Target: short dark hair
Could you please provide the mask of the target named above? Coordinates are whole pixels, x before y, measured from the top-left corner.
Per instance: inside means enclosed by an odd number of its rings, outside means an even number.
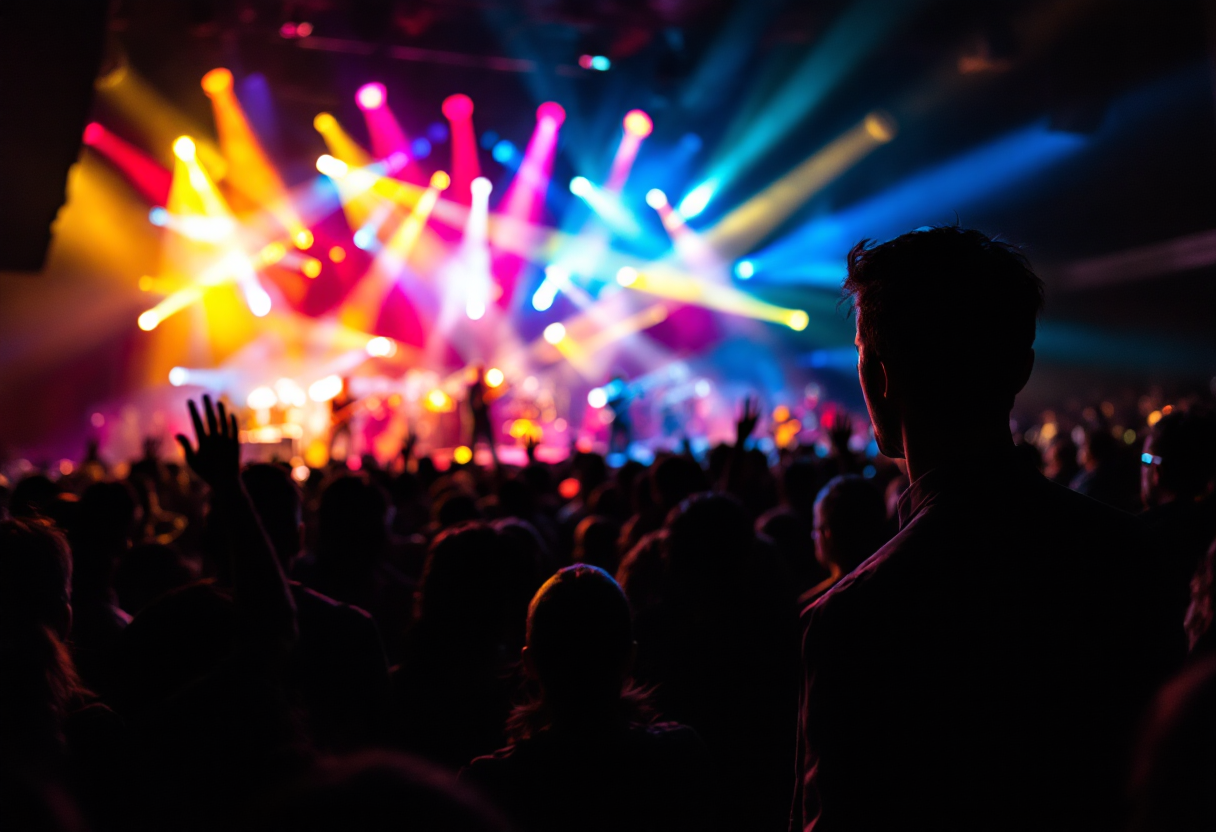
[[[1044,285],[1019,250],[973,229],[939,227],[908,233],[879,245],[863,239],[848,253],[848,275],[843,287],[858,313],[858,328],[862,343],[887,365],[896,367],[916,380],[914,394],[934,396],[954,389],[978,407],[1012,409],[1014,392],[995,367],[1017,373],[1035,338],[1036,320],[1044,305]]]
[[[1160,484],[1181,497],[1192,497],[1204,492],[1216,474],[1216,414],[1209,409],[1196,406],[1183,411],[1175,411],[1160,418],[1150,429],[1152,454],[1161,458],[1158,470]]]

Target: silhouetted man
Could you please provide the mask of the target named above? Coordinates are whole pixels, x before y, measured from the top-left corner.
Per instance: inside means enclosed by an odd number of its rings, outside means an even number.
[[[1132,733],[1145,704],[1181,652],[1180,626],[1140,599],[1148,560],[1137,520],[1052,483],[1016,458],[1007,421],[1014,399],[1031,375],[1036,318],[1043,301],[1042,283],[1016,251],[973,230],[939,228],[908,234],[876,247],[863,240],[849,255],[846,287],[856,309],[860,380],[881,451],[906,460],[911,484],[899,503],[900,532],[817,602],[809,613],[803,646],[805,673],[799,728],[799,772],[793,829],[1001,829],[1115,828]]]

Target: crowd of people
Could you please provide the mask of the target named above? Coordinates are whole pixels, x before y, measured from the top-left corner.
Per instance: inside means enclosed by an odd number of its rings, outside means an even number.
[[[1009,408],[1030,374],[1042,285],[1016,252],[975,232],[947,227],[853,250],[846,287],[858,316],[859,375],[881,457],[869,461],[850,449],[848,425],[831,433],[831,452],[786,449],[776,461],[752,447],[760,411],[744,402],[736,437],[699,460],[684,452],[611,469],[601,454],[576,452],[560,464],[437,467],[410,444],[392,465],[318,468],[300,485],[286,463],[241,464],[236,416],[208,397],[190,405],[194,436],[179,436],[180,457],[152,443],[121,478],[92,450],[70,475],[30,474],[0,491],[0,820],[6,829],[639,829],[1210,829],[1216,823],[1213,592],[1216,575],[1216,421],[1206,401],[1180,401],[1145,424],[1113,426],[1098,410],[1076,430],[1010,430]],[[967,425],[940,415],[966,400]]]

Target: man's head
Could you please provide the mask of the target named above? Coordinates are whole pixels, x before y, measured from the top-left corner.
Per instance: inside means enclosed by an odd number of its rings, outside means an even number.
[[[856,311],[860,379],[881,451],[890,457],[904,457],[902,433],[909,418],[926,422],[947,416],[946,410],[963,409],[970,420],[1005,421],[1016,395],[1026,383],[1032,366],[1036,319],[1043,306],[1043,284],[1016,249],[973,230],[945,227],[909,233],[877,246],[864,239],[850,251],[844,291],[851,297]]]
[[[286,469],[279,465],[268,463],[256,463],[247,466],[241,473],[242,480],[269,539],[284,570],[288,572],[302,547],[302,502],[299,490]]]
[[[843,574],[849,573],[873,554],[886,542],[887,514],[883,495],[872,482],[856,475],[844,475],[833,478],[819,493],[814,505],[814,532],[816,557],[824,568],[831,570],[834,565]]]
[[[1191,408],[1185,411],[1175,411],[1160,418],[1152,427],[1146,440],[1142,457],[1142,497],[1147,505],[1153,506],[1179,499],[1194,499],[1208,490],[1216,473],[1216,414],[1204,408]]]

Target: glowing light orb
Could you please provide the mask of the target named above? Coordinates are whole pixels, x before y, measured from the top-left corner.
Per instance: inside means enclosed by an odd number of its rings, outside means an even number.
[[[568,500],[572,499],[578,495],[580,490],[580,485],[578,480],[574,478],[568,478],[560,482],[558,487],[559,493],[563,498]]]
[[[395,341],[387,337],[379,336],[370,339],[366,346],[366,350],[369,355],[373,357],[389,357],[393,355],[397,352],[397,346]]]
[[[289,405],[295,407],[303,407],[307,402],[307,397],[305,391],[292,379],[284,377],[275,382],[274,388],[279,400],[285,405]]]
[[[485,381],[488,386],[492,388],[496,388],[502,385],[505,380],[505,376],[502,370],[498,368],[491,368],[485,372]]]
[[[597,387],[588,392],[587,401],[592,408],[599,409],[605,407],[608,401],[608,396],[606,391],[602,387]]]
[[[194,161],[196,157],[196,146],[194,141],[188,136],[181,136],[174,141],[172,148],[175,155],[183,161],[188,162]]]
[[[90,422],[94,428],[102,428],[105,424],[105,418],[103,414],[99,412],[94,412],[90,418]]]
[[[623,124],[625,131],[634,135],[640,138],[644,138],[650,135],[653,129],[653,123],[648,114],[641,110],[637,109],[628,112],[623,119]]]
[[[383,84],[376,82],[372,82],[364,85],[357,90],[356,97],[356,102],[361,109],[366,110],[373,110],[381,108],[385,104],[386,96],[386,90]]]
[[[750,279],[755,273],[755,267],[753,262],[748,260],[742,260],[737,263],[734,268],[735,275],[740,279],[745,280]]]
[[[473,452],[468,446],[459,446],[453,450],[453,461],[460,465],[465,465],[472,461],[473,457]]]
[[[563,341],[566,337],[566,329],[563,324],[558,321],[547,326],[543,332],[543,336],[546,341],[551,344],[556,345]]]
[[[514,144],[507,140],[503,139],[494,144],[491,155],[495,160],[501,164],[507,164],[517,155],[518,151]]]
[[[443,391],[439,389],[433,389],[427,395],[424,401],[424,406],[429,410],[436,412],[446,412],[452,409],[453,403],[450,397]]]
[[[689,192],[680,202],[678,209],[682,215],[689,218],[694,217],[703,212],[716,192],[718,185],[717,180],[709,180],[699,185]]]
[[[703,398],[709,396],[711,389],[710,382],[706,379],[699,379],[694,385],[694,391],[698,397]]]
[[[309,22],[305,21],[299,23],[296,28],[296,35],[301,38],[306,38],[310,36],[314,29],[313,25]]]
[[[466,315],[471,320],[480,320],[486,314],[486,307],[485,303],[478,300],[469,300],[466,305]]]
[[[322,265],[320,261],[314,258],[309,258],[302,263],[301,270],[304,275],[310,278],[315,278],[319,276],[322,270]]]
[[[582,176],[575,176],[570,180],[569,187],[570,191],[577,196],[586,197],[593,191],[593,187],[587,178]]]
[[[346,258],[346,251],[340,246],[334,246],[329,249],[328,255],[332,263],[342,263]]]
[[[349,166],[344,162],[328,154],[324,154],[317,158],[316,166],[317,170],[321,173],[332,178],[339,179],[347,175],[349,171]]]
[[[361,228],[354,233],[353,238],[354,245],[361,250],[367,250],[374,246],[376,239],[375,233],[369,229],[365,228]]]
[[[293,241],[298,249],[305,250],[311,248],[315,240],[314,235],[307,229],[302,229],[294,235]]]
[[[805,311],[799,310],[795,310],[790,312],[787,318],[787,325],[792,329],[796,331],[801,331],[805,330],[809,323],[809,316]]]
[[[336,118],[326,111],[315,115],[313,122],[314,128],[321,133],[325,133],[336,128],[338,124]]]
[[[282,242],[274,241],[266,245],[258,255],[263,264],[272,265],[282,260],[286,255],[287,251],[286,247]]]
[[[313,402],[322,403],[331,400],[341,393],[343,386],[342,379],[337,375],[329,375],[311,384],[308,389],[308,396]]]
[[[163,207],[157,206],[149,210],[149,222],[154,225],[160,227],[164,227],[169,222],[169,213],[167,209]]]
[[[657,210],[669,204],[665,192],[657,188],[648,191],[645,198],[648,205],[652,208]]]
[[[445,171],[437,171],[431,175],[430,186],[440,191],[446,190],[451,185],[451,178]]]
[[[278,398],[273,389],[267,386],[259,386],[250,392],[246,401],[247,406],[256,410],[273,408],[278,402]]]
[[[470,184],[470,191],[474,197],[485,198],[489,196],[493,189],[492,181],[485,177],[476,177]]]
[[[628,287],[633,285],[638,280],[638,273],[635,268],[628,266],[623,266],[618,271],[616,275],[616,280],[619,285]]]
[[[875,140],[883,143],[891,141],[897,133],[897,125],[893,118],[882,112],[876,111],[868,114],[865,118],[864,123],[867,133]]]
[[[201,82],[202,88],[207,95],[211,96],[225,92],[231,89],[233,85],[233,75],[227,68],[219,67],[209,71],[202,77]]]
[[[590,68],[597,71],[608,71],[611,67],[611,62],[608,57],[601,55],[591,56],[590,64]]]
[[[160,318],[156,312],[152,310],[147,310],[138,317],[137,322],[140,329],[144,331],[150,331],[155,329],[160,323]]]
[[[474,106],[470,97],[463,94],[455,94],[446,98],[442,103],[441,110],[445,118],[451,121],[461,121],[469,118],[473,115]]]
[[[292,476],[295,481],[301,483],[307,482],[311,474],[311,469],[306,465],[298,465],[292,468]]]
[[[189,379],[189,372],[186,368],[178,366],[173,368],[169,371],[168,378],[170,384],[175,387],[180,387],[187,383]]]
[[[270,296],[259,286],[255,286],[246,289],[246,300],[252,314],[257,317],[264,317],[271,311],[272,303]]]
[[[538,108],[537,113],[538,120],[545,121],[549,121],[555,127],[559,126],[564,122],[566,115],[564,108],[560,104],[550,101],[542,103]]]
[[[98,122],[90,122],[86,126],[82,136],[83,143],[87,145],[92,145],[103,138],[105,130]]]

